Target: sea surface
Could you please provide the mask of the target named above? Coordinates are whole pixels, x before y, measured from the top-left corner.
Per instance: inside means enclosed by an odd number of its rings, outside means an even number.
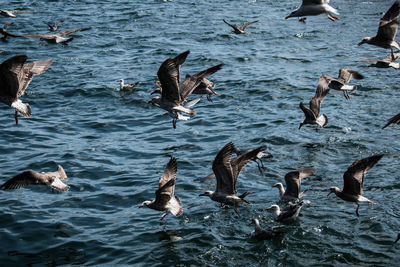
[[[384,58],[390,50],[368,45],[356,46],[364,36],[375,36],[380,19],[393,2],[388,0],[332,0],[331,5],[339,10],[340,21],[332,22],[324,15],[308,17],[305,24],[295,18],[283,19],[301,2],[293,0],[244,0],[98,1],[91,0],[57,1],[12,0],[1,3],[1,9],[33,11],[13,18],[0,17],[0,24],[15,22],[6,30],[18,34],[48,33],[45,23],[64,19],[59,30],[93,27],[89,31],[73,34],[74,40],[66,46],[50,44],[38,39],[14,38],[0,44],[0,62],[18,54],[27,54],[29,60],[53,59],[53,63],[44,74],[35,76],[22,99],[32,107],[31,119],[20,117],[19,125],[15,125],[13,109],[0,104],[0,184],[24,170],[54,171],[59,163],[66,171],[70,190],[59,194],[44,185],[0,192],[0,266],[88,265],[127,266],[394,266],[400,261],[400,245],[393,243],[400,229],[400,161],[399,125],[392,125],[382,131],[385,121],[399,112],[400,72],[396,70],[371,68],[364,58]],[[164,111],[149,104],[158,69],[163,61],[187,50],[191,51],[181,69],[182,77],[221,63],[223,68],[210,77],[220,95],[209,101],[204,97],[195,107],[196,116],[187,121],[178,121],[176,130],[172,129],[172,120]],[[203,191],[215,189],[216,180],[200,178],[212,173],[212,162],[220,149],[231,140],[241,149],[265,145],[274,157],[263,161],[266,168],[262,176],[254,162],[246,166],[239,177],[237,188],[239,194],[249,190],[250,205],[239,206],[240,217],[229,207],[223,207],[206,197],[198,197]],[[314,94],[320,75],[325,74],[336,77],[340,68],[351,68],[363,74],[365,79],[352,81],[358,88],[347,101],[341,92],[331,90],[321,105],[321,112],[329,117],[328,125],[319,131],[308,125],[298,128],[305,115],[299,108],[300,101],[306,104]],[[290,170],[315,167],[315,173],[302,181],[302,190],[306,190],[305,203],[298,220],[284,225],[274,221],[274,215],[265,209],[273,204],[283,205],[273,184],[284,181],[284,175]],[[356,205],[328,195],[330,186],[343,187],[343,174],[352,162],[382,152],[385,157],[365,175],[364,196],[375,201],[376,205],[361,205],[359,218],[355,214]],[[160,223],[161,212],[138,207],[144,200],[151,200],[170,156],[177,157],[178,169],[175,193],[183,203],[184,213],[179,218],[169,215]],[[252,236],[251,218],[258,218],[262,226],[286,232],[283,238],[258,243]],[[235,35],[222,19],[237,24],[252,20],[260,21],[247,27],[245,35]],[[118,91],[121,77],[127,82],[141,82],[133,91],[122,94]]]

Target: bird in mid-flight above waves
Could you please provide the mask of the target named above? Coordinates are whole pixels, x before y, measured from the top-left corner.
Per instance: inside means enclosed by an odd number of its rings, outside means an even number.
[[[76,29],[72,30],[68,30],[53,34],[33,34],[21,35],[22,37],[31,38],[39,38],[42,40],[44,40],[49,43],[60,43],[64,45],[66,45],[71,41],[73,40],[73,37],[66,38],[68,37],[65,37],[73,33],[90,30],[92,28],[90,27],[86,27],[84,28]]]
[[[302,198],[303,194],[303,192],[301,192],[301,180],[313,174],[315,170],[314,168],[304,168],[306,169],[295,170],[290,172],[285,175],[286,191],[284,188],[282,183],[277,183],[272,186],[275,187],[279,189],[279,192],[281,199],[291,200],[294,199],[298,199]]]
[[[61,20],[59,21],[58,21],[54,23],[45,22],[45,23],[48,27],[50,32],[51,31],[56,31],[58,29],[58,25],[62,23],[65,20]]]
[[[340,69],[338,78],[334,78],[326,75],[327,79],[329,80],[329,84],[328,87],[335,90],[342,91],[344,95],[345,98],[348,99],[350,98],[348,94],[349,91],[355,91],[357,88],[357,86],[350,86],[346,84],[350,82],[351,78],[358,79],[363,79],[364,77],[363,75],[356,71],[349,69]]]
[[[246,27],[254,23],[258,22],[258,20],[244,23],[238,28],[236,25],[233,25],[228,22],[224,19],[223,18],[224,23],[225,23],[231,27],[233,28],[233,32],[236,34],[242,34],[246,33],[244,31]]]
[[[287,19],[291,17],[300,17],[318,15],[325,13],[330,20],[334,21],[339,19],[340,18],[335,15],[339,15],[338,11],[336,9],[329,5],[330,0],[303,0],[301,6],[297,9],[295,10],[285,17],[285,19]]]

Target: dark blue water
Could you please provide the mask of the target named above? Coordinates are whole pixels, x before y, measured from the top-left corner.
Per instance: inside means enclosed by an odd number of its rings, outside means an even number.
[[[126,265],[202,265],[321,266],[344,265],[385,266],[398,264],[400,247],[392,244],[399,230],[399,209],[400,185],[398,163],[400,158],[399,125],[380,130],[387,119],[399,112],[400,76],[396,70],[369,68],[362,58],[384,58],[388,50],[367,45],[357,46],[363,37],[375,35],[379,19],[390,6],[392,1],[335,0],[330,4],[340,11],[340,21],[332,22],[324,15],[308,18],[306,24],[285,17],[300,1],[226,1],[17,1],[1,2],[1,8],[31,10],[33,14],[20,14],[14,19],[0,17],[0,24],[15,22],[7,31],[20,34],[47,33],[47,27],[43,22],[64,19],[59,30],[92,26],[90,31],[78,33],[68,46],[52,45],[37,39],[11,39],[0,44],[0,61],[19,54],[28,54],[29,60],[50,59],[55,61],[45,73],[35,77],[22,99],[32,106],[32,117],[15,126],[12,109],[0,104],[0,163],[1,183],[25,170],[52,171],[61,163],[69,177],[70,191],[58,194],[45,187],[34,187],[0,192],[0,262],[4,265],[45,264]],[[221,96],[214,96],[212,104],[204,98],[196,107],[197,115],[188,121],[179,121],[175,130],[165,112],[148,104],[158,68],[163,61],[189,49],[191,52],[182,68],[182,74],[192,74],[222,62],[226,66],[210,78]],[[240,206],[241,219],[229,208],[222,208],[207,198],[197,198],[198,194],[215,188],[215,181],[199,178],[209,174],[215,155],[230,140],[243,149],[264,144],[275,157],[265,162],[266,172],[262,177],[254,163],[249,164],[239,176],[238,192],[251,191],[248,199],[253,204]],[[307,102],[313,96],[321,73],[336,76],[339,68],[353,68],[366,76],[363,81],[352,81],[360,86],[347,101],[340,92],[332,91],[323,102],[321,110],[329,117],[328,126],[317,132],[310,125],[297,130],[304,116],[298,106],[300,101]],[[316,173],[303,181],[307,202],[297,220],[291,224],[278,224],[265,208],[278,202],[278,192],[271,185],[282,180],[289,170],[315,166]],[[384,158],[366,175],[363,195],[375,201],[375,205],[362,205],[358,219],[354,213],[355,205],[327,195],[331,186],[343,186],[343,172],[353,161],[383,152]],[[148,209],[137,209],[141,201],[153,199],[159,179],[169,159],[170,155],[178,158],[177,193],[185,208],[181,217],[168,216],[160,223],[161,213]],[[258,217],[263,227],[275,227],[286,232],[284,238],[272,241],[258,242],[252,238],[251,217]],[[245,35],[235,35],[222,21],[223,17],[234,24],[255,20],[259,22],[249,26]],[[131,93],[120,95],[118,82],[122,77],[127,82],[139,81],[140,85]]]

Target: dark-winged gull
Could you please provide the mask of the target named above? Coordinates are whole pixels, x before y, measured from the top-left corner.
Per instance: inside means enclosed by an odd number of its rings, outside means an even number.
[[[68,30],[60,32],[53,34],[32,34],[22,35],[22,37],[31,38],[39,38],[42,40],[44,40],[49,43],[60,43],[64,45],[66,45],[71,41],[73,40],[73,36],[68,38],[65,36],[68,36],[73,33],[90,30],[92,28],[90,27],[86,27],[84,28],[76,29],[72,30]]]
[[[289,203],[289,206],[285,209],[281,210],[279,206],[277,205],[273,205],[270,207],[266,209],[268,210],[273,210],[275,213],[275,220],[279,222],[282,222],[292,220],[298,217],[299,214],[303,204],[303,202],[298,202],[300,203],[294,203],[296,204]]]
[[[5,10],[0,9],[0,15],[4,16],[5,17],[9,17],[14,18],[17,16],[14,14],[29,13],[33,13],[30,11],[14,10],[13,11]]]
[[[184,116],[180,113],[184,113],[193,116],[195,115],[195,111],[191,108],[201,99],[199,98],[183,105],[187,98],[200,83],[203,78],[214,73],[220,69],[223,64],[220,64],[198,73],[192,76],[187,75],[185,80],[179,85],[180,75],[180,67],[185,62],[186,58],[190,51],[187,51],[174,58],[169,58],[162,63],[157,73],[161,87],[161,96],[154,97],[148,102],[153,105],[161,108],[167,111],[169,115],[173,118],[173,128],[176,129],[176,123],[177,119],[186,120],[190,118],[188,116]]]
[[[340,18],[335,15],[339,15],[338,11],[334,8],[329,5],[330,0],[302,0],[302,4],[299,8],[295,10],[285,17],[285,19],[287,19],[291,17],[300,17],[318,15],[325,13],[330,20],[334,21],[339,19]]]
[[[65,20],[61,20],[54,23],[50,23],[46,22],[45,23],[48,27],[50,32],[51,31],[56,31],[58,29],[58,25],[59,25]]]
[[[256,149],[260,150],[260,152],[256,155],[251,160],[257,163],[258,168],[261,174],[262,175],[263,175],[263,171],[265,168],[262,161],[262,158],[272,158],[273,156],[272,154],[266,153],[262,153],[267,149],[266,146],[262,146],[254,148],[248,149],[240,149],[235,146],[234,147],[234,151],[238,157],[239,156],[242,155],[251,151],[251,150]]]
[[[124,84],[124,80],[122,79],[120,79],[120,89],[121,91],[125,91],[133,88],[139,84],[139,82],[128,84]]]
[[[314,173],[315,169],[313,168],[304,168],[306,169],[295,170],[290,172],[285,175],[286,191],[284,188],[282,183],[277,183],[273,185],[273,187],[277,187],[279,190],[280,198],[290,200],[294,199],[298,199],[302,198],[303,194],[301,191],[301,179],[303,179],[309,176]]]
[[[0,65],[0,101],[15,109],[15,120],[18,125],[18,112],[22,114],[25,117],[30,117],[31,111],[29,104],[25,104],[18,98],[23,95],[26,89],[30,83],[34,75],[42,74],[52,62],[52,60],[43,60],[31,62],[24,64],[27,59],[27,55],[19,55],[8,59]]]
[[[249,201],[243,199],[250,193],[246,192],[237,197],[236,185],[238,177],[243,167],[249,163],[256,155],[263,150],[260,148],[253,149],[246,153],[233,159],[231,159],[234,150],[234,146],[232,142],[228,142],[219,152],[215,158],[212,167],[214,173],[217,181],[216,191],[207,191],[198,196],[209,196],[211,200],[221,203],[221,206],[226,205],[233,206],[235,212],[240,216],[240,215],[236,207],[242,202],[249,204]]]
[[[67,176],[62,166],[58,165],[57,171],[53,172],[42,172],[40,173],[36,171],[32,170],[25,171],[17,175],[6,182],[0,187],[2,189],[16,189],[27,186],[32,185],[46,185],[61,192],[67,191],[70,187],[63,183],[62,180],[68,180]]]
[[[255,225],[255,229],[254,236],[258,241],[267,240],[273,239],[279,237],[280,237],[285,233],[283,232],[271,229],[262,229],[260,225],[259,220],[255,218],[254,218],[252,219],[251,219],[253,224]]]
[[[238,28],[236,25],[233,25],[228,22],[224,19],[223,18],[224,23],[225,23],[231,27],[233,28],[233,32],[236,34],[242,34],[246,33],[244,31],[246,27],[254,23],[258,22],[258,20],[244,23]]]
[[[163,174],[159,180],[159,184],[158,189],[155,193],[156,196],[155,200],[149,201],[145,201],[138,207],[140,208],[145,206],[152,209],[160,211],[166,211],[161,217],[161,221],[169,212],[175,216],[179,216],[183,213],[182,204],[179,198],[174,194],[177,171],[177,163],[175,158],[172,156],[166,167]]]
[[[356,215],[359,216],[359,203],[370,203],[374,204],[374,202],[361,195],[363,192],[364,175],[384,156],[381,154],[365,158],[354,162],[348,167],[347,171],[343,174],[344,184],[343,189],[336,187],[331,187],[329,194],[334,193],[340,198],[346,201],[353,202],[357,203]]]
[[[396,61],[399,59],[400,55],[400,53],[395,53],[392,55],[393,54],[389,54],[383,59],[364,59],[361,61],[368,62],[376,62],[368,66],[371,66],[369,67],[384,68],[389,68],[391,67],[397,70],[400,70],[400,64],[395,62]]]
[[[363,79],[364,77],[363,75],[356,71],[349,69],[340,69],[339,72],[338,78],[334,78],[326,75],[327,79],[329,80],[329,84],[328,87],[335,90],[342,91],[346,99],[349,99],[348,91],[355,91],[357,88],[357,86],[351,86],[346,84],[350,82],[351,78],[358,79]]]
[[[310,108],[306,107],[301,101],[299,106],[304,113],[306,118],[299,124],[299,129],[305,124],[318,124],[321,128],[325,126],[328,122],[328,117],[324,114],[320,115],[320,107],[321,103],[326,95],[327,95],[329,91],[328,87],[329,81],[326,75],[322,75],[319,79],[317,88],[314,97],[310,100],[309,105]]]
[[[398,19],[400,14],[400,6],[397,0],[389,9],[381,19],[380,19],[378,31],[376,36],[368,37],[363,38],[361,42],[358,44],[359,46],[365,43],[384,48],[390,48],[392,56],[393,58],[393,47],[400,50],[400,46],[398,42],[394,40],[398,29],[399,23]]]
[[[400,124],[400,113],[396,115],[389,119],[387,123],[381,128],[384,129],[391,124]]]

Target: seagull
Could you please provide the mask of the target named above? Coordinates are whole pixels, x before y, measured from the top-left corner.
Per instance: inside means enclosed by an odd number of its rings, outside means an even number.
[[[22,37],[31,38],[39,38],[42,40],[44,40],[49,43],[60,43],[64,45],[66,45],[71,41],[73,40],[73,37],[66,38],[68,37],[65,37],[73,33],[90,30],[92,28],[90,27],[86,27],[84,28],[63,31],[55,34],[48,34],[44,35],[40,34],[34,34],[22,35]]]
[[[124,84],[124,80],[122,79],[120,79],[120,90],[123,91],[129,90],[129,89],[133,88],[139,84],[139,82],[134,83],[130,84]]]
[[[321,128],[325,126],[328,122],[328,117],[324,114],[320,115],[320,105],[324,98],[328,94],[329,90],[327,88],[329,83],[329,79],[326,75],[322,75],[319,79],[317,88],[314,97],[310,100],[309,104],[310,108],[306,107],[301,101],[299,106],[304,113],[306,117],[303,122],[299,124],[299,129],[305,124],[318,124]]]
[[[397,236],[397,237],[394,243],[397,243],[400,239],[400,232]]]
[[[64,20],[59,20],[61,21],[58,21],[53,24],[46,22],[44,23],[49,27],[49,31],[56,31],[58,29],[58,25],[62,23]]]
[[[265,168],[261,159],[264,158],[272,158],[273,156],[274,155],[267,153],[269,154],[262,153],[267,149],[266,146],[262,146],[245,150],[245,149],[242,150],[234,146],[234,151],[238,157],[239,156],[245,154],[249,152],[254,149],[258,149],[261,151],[256,155],[251,159],[251,160],[257,163],[259,171],[260,171],[261,175],[263,175],[263,171]]]
[[[281,210],[279,206],[277,205],[273,205],[270,207],[266,209],[275,211],[276,218],[274,219],[279,222],[280,222],[292,220],[298,217],[299,214],[303,204],[303,202],[300,202],[295,204],[289,203],[289,207],[287,209]]]
[[[46,185],[61,192],[67,191],[70,187],[63,183],[62,180],[68,180],[67,176],[62,166],[58,165],[57,171],[53,172],[42,172],[40,173],[36,171],[32,170],[25,171],[17,175],[6,182],[0,187],[0,189],[16,189],[27,186],[32,185]]]
[[[319,15],[325,13],[330,20],[334,21],[339,19],[340,18],[335,15],[339,15],[338,11],[334,8],[329,5],[330,0],[303,0],[301,6],[297,9],[295,10],[285,17],[285,19],[287,19],[291,17],[302,17],[306,16]]]
[[[229,23],[224,19],[223,18],[224,23],[225,23],[231,27],[233,28],[233,32],[236,34],[242,34],[246,33],[244,31],[246,27],[254,23],[258,22],[258,20],[249,22],[247,22],[241,25],[239,28],[235,25],[233,25]]]
[[[268,240],[276,238],[281,236],[284,234],[283,232],[270,229],[269,230],[263,229],[262,229],[259,223],[259,220],[255,218],[254,218],[252,219],[251,219],[253,224],[255,225],[255,230],[254,237],[258,240],[260,241],[264,240]]]
[[[5,17],[9,17],[14,18],[17,16],[14,14],[25,13],[33,13],[30,11],[14,10],[13,11],[5,10],[0,9],[0,15],[1,15]]]
[[[349,99],[348,91],[355,91],[357,88],[357,86],[353,86],[345,85],[352,79],[350,78],[359,79],[363,79],[364,77],[363,75],[356,71],[349,69],[340,69],[339,71],[339,75],[336,79],[329,76],[327,76],[328,81],[329,79],[329,83],[328,88],[336,90],[343,91],[344,97],[347,99]]]
[[[400,113],[396,115],[389,119],[387,123],[381,128],[384,129],[391,124],[395,123],[396,124],[400,124]]]
[[[303,192],[301,192],[301,179],[303,179],[313,174],[315,170],[315,168],[308,168],[304,169],[296,170],[290,172],[285,175],[286,191],[284,188],[282,183],[277,183],[272,186],[279,188],[279,192],[281,199],[288,199],[286,200],[298,199],[302,198],[303,194]]]
[[[379,154],[356,161],[351,164],[346,171],[343,176],[344,180],[344,185],[342,190],[337,187],[331,187],[329,194],[334,193],[340,198],[346,201],[355,202],[357,203],[356,215],[359,216],[359,203],[365,202],[369,203],[374,204],[374,202],[362,196],[363,190],[364,177],[367,172],[383,157],[383,154]]]
[[[176,129],[176,123],[177,119],[186,120],[190,118],[180,114],[183,113],[193,116],[195,115],[195,111],[191,108],[201,99],[198,98],[183,105],[187,98],[200,83],[203,78],[214,73],[222,68],[223,64],[220,64],[198,73],[192,76],[187,75],[185,80],[179,85],[180,75],[180,67],[185,62],[186,58],[190,52],[189,50],[173,58],[169,58],[163,62],[159,69],[157,74],[161,85],[161,97],[159,96],[153,97],[148,103],[166,110],[173,119],[173,128]]]
[[[155,200],[149,201],[145,201],[138,207],[140,208],[146,206],[149,208],[160,211],[166,211],[161,217],[162,221],[169,212],[175,216],[179,216],[183,213],[182,204],[179,198],[174,194],[177,170],[177,163],[175,158],[172,156],[166,167],[163,174],[159,180],[159,185],[158,189],[155,193],[156,197]]]
[[[394,40],[398,29],[399,24],[398,20],[400,13],[400,6],[398,1],[396,1],[385,14],[380,20],[379,25],[378,31],[376,36],[368,37],[363,38],[361,42],[358,44],[359,46],[365,43],[373,45],[384,48],[390,48],[391,52],[392,58],[394,58],[393,47],[400,50],[400,46],[398,42]]]
[[[10,24],[6,24],[1,28],[0,29],[0,34],[4,35],[0,38],[4,41],[6,41],[8,36],[13,37],[22,37],[19,35],[12,34],[7,32],[6,29],[10,26],[14,25],[14,23],[8,23]]]
[[[376,62],[372,64],[371,63],[370,67],[383,68],[389,68],[391,67],[398,70],[400,69],[400,64],[395,62],[400,56],[400,53],[395,53],[392,55],[393,54],[389,54],[383,59],[365,59],[361,61],[368,62]]]
[[[237,207],[239,203],[244,202],[250,205],[250,202],[244,199],[250,192],[246,192],[239,196],[237,196],[236,185],[238,177],[242,168],[250,162],[250,160],[263,150],[259,148],[252,149],[246,153],[232,159],[231,158],[234,151],[234,144],[230,141],[218,153],[214,160],[212,168],[217,181],[217,187],[215,192],[211,191],[207,191],[198,196],[209,196],[211,200],[221,203],[221,206],[228,205],[233,206],[235,213],[240,217]]]
[[[25,90],[30,83],[34,75],[42,74],[52,62],[52,60],[43,60],[26,63],[27,57],[26,55],[19,55],[8,59],[0,65],[0,101],[15,109],[15,120],[18,125],[18,112],[22,114],[25,117],[30,117],[31,111],[29,104],[25,104],[18,98],[24,94]]]

